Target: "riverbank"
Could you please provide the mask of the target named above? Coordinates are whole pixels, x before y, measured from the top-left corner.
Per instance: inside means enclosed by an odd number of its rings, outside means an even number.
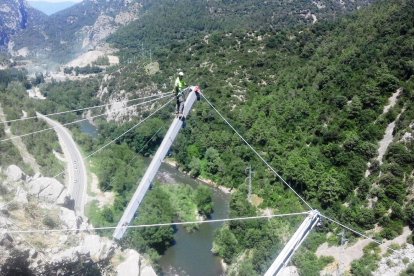
[[[228,194],[232,194],[237,190],[226,187],[215,182],[210,179],[205,178],[201,177],[197,177],[195,178],[189,175],[190,174],[179,169],[179,167],[178,163],[174,160],[170,158],[165,158],[164,161],[165,164],[179,170],[180,172],[184,174],[201,182],[202,183],[207,185],[218,189],[222,191],[223,193]]]
[[[162,256],[159,263],[165,275],[199,275],[201,270],[203,275],[210,276],[223,275],[224,270],[221,264],[221,258],[211,253],[212,244],[213,244],[215,233],[222,225],[221,221],[214,223],[200,223],[197,231],[188,232],[182,225],[178,225],[174,234],[175,244],[166,251]],[[161,178],[161,182],[174,185],[178,183],[191,186],[193,189],[197,189],[200,185],[207,187],[212,190],[212,200],[214,211],[211,215],[210,220],[229,218],[229,209],[230,195],[217,188],[195,179],[177,169],[175,162],[164,162],[161,166],[157,177]]]

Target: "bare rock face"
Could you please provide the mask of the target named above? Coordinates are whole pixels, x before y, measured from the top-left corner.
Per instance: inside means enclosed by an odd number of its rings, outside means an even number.
[[[44,177],[40,177],[28,183],[28,193],[35,196],[39,199],[48,203],[55,203],[63,205],[66,201],[68,197],[67,190],[60,182],[53,178]]]
[[[107,258],[113,255],[115,248],[115,244],[111,241],[107,239],[101,237],[97,235],[87,235],[83,241],[81,247],[86,248],[87,248],[88,251],[90,256],[93,261],[98,262]]]
[[[156,276],[156,274],[152,267],[134,250],[127,250],[123,253],[126,255],[124,261],[116,267],[116,271],[118,276],[139,275],[152,276]]]
[[[8,247],[10,247],[13,242],[13,239],[9,234],[5,233],[1,235],[0,236],[0,246],[3,246],[7,248]]]
[[[92,273],[89,275],[114,275],[109,263],[114,254],[117,244],[107,238],[92,234],[85,231],[72,231],[65,233],[52,233],[52,232],[41,234],[34,238],[46,246],[41,249],[33,246],[29,237],[23,236],[14,236],[5,230],[0,230],[0,275],[84,275],[84,273]],[[59,206],[61,224],[59,228],[81,229],[84,228],[84,223],[81,217],[77,217],[73,211]],[[15,230],[14,224],[7,224],[8,220],[0,212],[0,228]],[[52,212],[53,205],[46,203],[47,208]]]
[[[23,205],[28,203],[27,194],[26,190],[20,189],[17,193],[15,197],[15,202]]]
[[[9,181],[13,181],[16,182],[24,179],[25,178],[25,174],[23,172],[18,166],[14,165],[11,165],[7,168],[6,172],[7,178]]]
[[[61,207],[60,210],[59,217],[62,222],[64,227],[61,228],[67,227],[65,228],[69,229],[77,229],[80,221],[78,220],[80,220],[76,215],[74,211],[63,207]]]
[[[82,28],[81,32],[83,35],[84,39],[82,44],[82,48],[86,48],[89,47],[94,48],[103,40],[111,34],[116,31],[114,24],[114,20],[112,17],[104,15],[100,15],[93,26],[86,26]]]
[[[8,0],[0,2],[0,16],[1,20],[0,35],[0,46],[8,45],[7,44],[9,40],[9,36],[13,34],[19,30],[25,28],[27,24],[27,12],[23,1],[14,1]]]
[[[57,266],[57,264],[71,264],[79,262],[83,260],[87,260],[93,263],[98,263],[108,261],[112,256],[116,248],[116,244],[106,238],[101,237],[96,235],[85,235],[79,246],[69,248],[65,250],[53,255],[50,263],[53,266]]]
[[[14,36],[28,29],[34,30],[44,23],[42,22],[47,18],[44,14],[37,10],[32,8],[25,0],[0,0],[0,48],[9,47],[13,48],[14,43],[12,42]]]
[[[8,179],[4,181],[9,190],[4,193],[0,193],[0,200],[2,208],[0,215],[0,275],[116,275],[115,269],[112,264],[114,260],[118,260],[127,253],[122,252],[115,242],[105,237],[101,237],[93,233],[92,227],[83,216],[76,216],[76,212],[61,205],[67,201],[68,195],[66,188],[54,178],[43,177],[39,175],[26,177],[19,167],[11,166],[5,171],[0,171]],[[131,275],[134,271],[142,275],[155,275],[154,271],[148,262],[135,251],[127,250],[133,252],[126,255],[127,262],[121,266],[122,275]],[[23,229],[41,229],[46,230],[30,234],[20,234],[11,232]],[[62,232],[46,231],[52,229],[64,229],[71,230]]]

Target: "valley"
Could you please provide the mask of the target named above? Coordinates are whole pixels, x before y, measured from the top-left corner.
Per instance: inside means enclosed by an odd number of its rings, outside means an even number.
[[[7,253],[0,257],[0,274],[11,275],[22,272],[37,275],[56,272],[61,266],[63,275],[95,273],[99,275],[196,275],[202,270],[205,275],[263,275],[301,224],[305,216],[270,217],[274,215],[306,212],[314,208],[321,212],[321,220],[287,264],[285,272],[294,275],[410,275],[414,269],[413,253],[414,201],[414,93],[414,4],[409,0],[271,1],[127,0],[86,0],[48,16],[19,0],[7,0],[0,4],[0,208],[0,250]],[[188,85],[200,85],[203,95],[193,109],[167,155],[176,168],[162,167],[122,239],[110,238],[123,213],[172,121],[174,108],[172,92],[174,80],[181,70]],[[265,214],[267,218],[176,226],[176,222],[207,221],[214,219],[256,217]],[[231,193],[226,194],[193,179],[205,180]],[[49,230],[51,243],[42,237]],[[253,170],[249,185],[247,167]],[[141,227],[141,225],[163,224],[159,227]]]

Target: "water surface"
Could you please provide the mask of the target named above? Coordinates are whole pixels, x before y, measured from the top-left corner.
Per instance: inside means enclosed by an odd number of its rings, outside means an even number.
[[[186,232],[182,226],[178,226],[174,237],[176,244],[167,250],[160,260],[160,264],[165,275],[189,275],[193,276],[200,275],[206,276],[215,275],[223,275],[223,270],[219,258],[215,256],[211,253],[212,244],[215,230],[220,227],[223,223],[206,223],[200,225],[197,231],[190,233]],[[186,184],[196,188],[200,185],[204,185],[190,177],[167,165],[163,164],[158,174],[158,178],[163,178],[176,183]],[[212,215],[212,219],[228,218],[229,208],[229,196],[218,189],[211,187],[213,194],[214,213]]]

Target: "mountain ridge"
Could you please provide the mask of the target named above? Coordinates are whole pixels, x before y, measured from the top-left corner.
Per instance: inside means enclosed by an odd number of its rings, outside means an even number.
[[[30,27],[34,33],[37,29],[32,26],[40,26],[40,28],[44,27],[44,23],[48,17],[41,12],[27,5],[27,2],[24,0],[3,0],[3,2],[0,6],[0,47],[10,47],[9,42],[12,42],[11,39],[12,36]]]
[[[0,46],[5,50],[15,56],[19,56],[23,52],[25,56],[37,57],[38,59],[49,60],[53,60],[59,62],[65,62],[72,58],[79,52],[85,52],[89,49],[100,46],[105,44],[106,37],[117,30],[121,26],[135,19],[140,9],[140,1],[123,0],[119,1],[114,0],[104,1],[86,0],[49,16],[29,6],[27,2],[23,0],[6,0],[7,2],[1,6],[3,10],[19,14],[20,10],[26,13],[37,15],[28,18],[32,19],[38,16],[38,20],[27,21],[27,26],[20,28],[15,24],[9,29],[0,31],[0,36],[4,37],[3,42]],[[0,20],[16,20],[17,16],[8,16],[6,12],[0,15]]]
[[[246,28],[255,28],[261,25],[269,25],[273,28],[279,29],[290,25],[309,24],[355,10],[363,6],[370,4],[376,0],[340,0],[330,1],[322,0],[310,2],[298,0],[289,2],[272,0],[264,2],[259,5],[254,1],[250,0],[236,1],[192,1],[184,0],[180,1],[164,0],[159,1],[141,0],[86,0],[49,16],[37,16],[39,20],[28,21],[28,28],[15,28],[6,32],[0,32],[1,41],[0,45],[14,55],[21,55],[21,49],[25,48],[24,55],[35,56],[45,59],[52,59],[59,62],[66,62],[77,54],[104,44],[107,37],[113,34],[119,29],[134,21],[132,25],[111,40],[116,45],[122,47],[122,33],[131,33],[131,29],[137,32],[133,35],[145,44],[162,43],[174,36],[183,38],[199,30],[219,30],[226,26],[238,26],[240,21]],[[31,13],[35,13],[25,0],[5,0],[4,8],[9,3],[8,9],[18,11],[18,8],[10,3],[18,1],[23,8]],[[145,33],[141,33],[141,29],[154,22],[154,30],[145,29],[155,41],[147,41]],[[158,18],[160,14],[164,14],[168,20]],[[7,17],[6,14],[0,14],[0,21]],[[191,22],[188,18],[192,18],[199,23]],[[163,28],[166,32],[158,33]],[[151,21],[150,17],[156,17]]]
[[[44,13],[49,16],[50,15],[70,7],[76,4],[77,2],[70,1],[60,2],[55,3],[57,2],[39,1],[28,1],[29,5],[34,8]]]

